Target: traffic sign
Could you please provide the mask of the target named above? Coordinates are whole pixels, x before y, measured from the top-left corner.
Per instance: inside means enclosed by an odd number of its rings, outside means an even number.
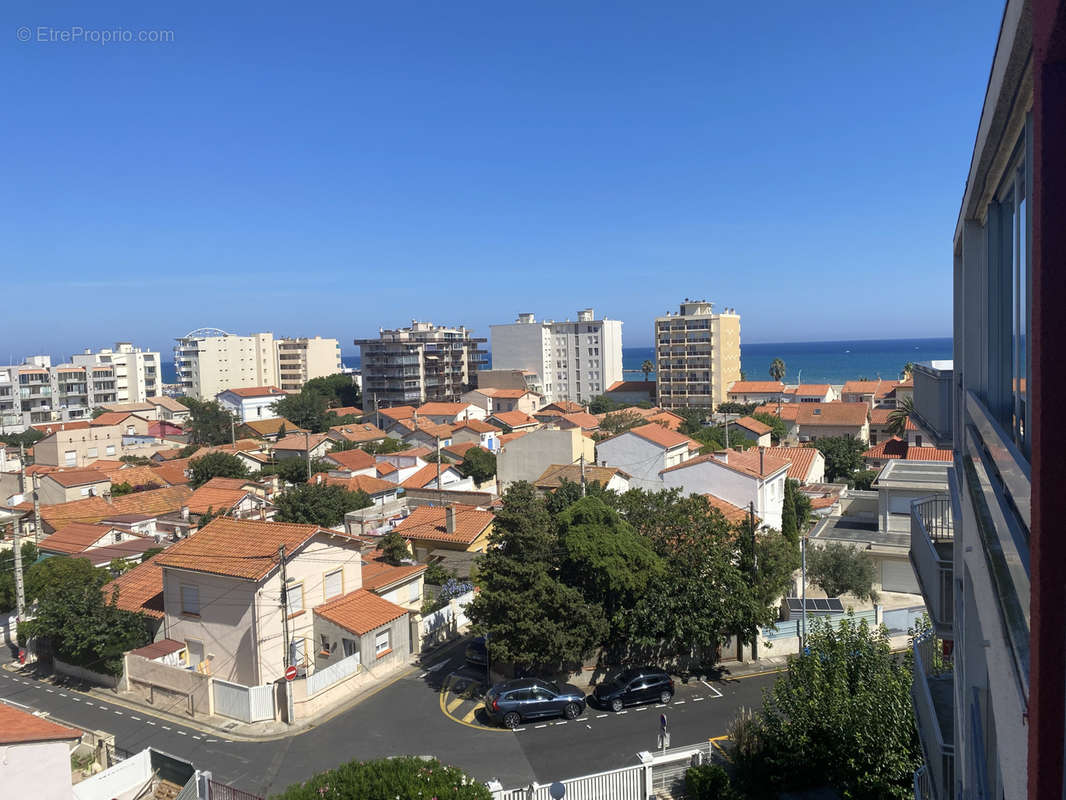
[[[293,681],[297,676],[297,667],[293,665],[288,667],[285,671],[284,676],[287,681]]]

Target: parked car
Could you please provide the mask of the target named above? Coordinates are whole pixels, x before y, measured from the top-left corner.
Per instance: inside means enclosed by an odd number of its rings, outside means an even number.
[[[576,687],[569,684],[560,684],[536,678],[522,678],[507,681],[494,685],[485,696],[485,711],[492,722],[513,729],[526,720],[558,716],[575,720],[586,708],[586,699],[584,693]]]
[[[655,702],[666,704],[672,700],[675,691],[673,680],[664,670],[654,667],[628,668],[596,686],[593,692],[593,699],[597,705],[617,712],[627,705]]]
[[[487,636],[480,636],[475,638],[470,642],[465,651],[465,659],[468,664],[488,667]]]

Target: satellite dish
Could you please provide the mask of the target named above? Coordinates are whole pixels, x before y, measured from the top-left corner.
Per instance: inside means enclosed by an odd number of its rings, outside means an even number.
[[[555,800],[562,800],[566,793],[566,787],[560,782],[556,781],[551,784],[549,788],[549,795]]]

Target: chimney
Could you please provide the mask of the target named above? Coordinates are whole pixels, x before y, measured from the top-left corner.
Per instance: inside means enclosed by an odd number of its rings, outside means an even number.
[[[183,520],[189,520],[189,507],[186,505],[182,506],[180,514]]]
[[[765,474],[764,460],[765,452],[765,447],[759,447],[759,469],[760,475]]]
[[[455,525],[456,509],[454,505],[450,505],[445,507],[445,525],[446,533],[451,534],[455,534]]]

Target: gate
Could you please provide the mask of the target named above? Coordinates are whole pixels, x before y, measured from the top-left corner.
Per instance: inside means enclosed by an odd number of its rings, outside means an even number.
[[[561,781],[566,788],[566,800],[645,800],[642,789],[642,777],[643,767],[638,765],[587,776]],[[527,787],[504,791],[498,797],[502,800],[551,800],[549,785],[532,784],[532,794]]]
[[[275,719],[274,700],[274,686],[269,684],[251,687],[215,678],[212,683],[214,708],[216,713],[246,722],[255,722]]]

